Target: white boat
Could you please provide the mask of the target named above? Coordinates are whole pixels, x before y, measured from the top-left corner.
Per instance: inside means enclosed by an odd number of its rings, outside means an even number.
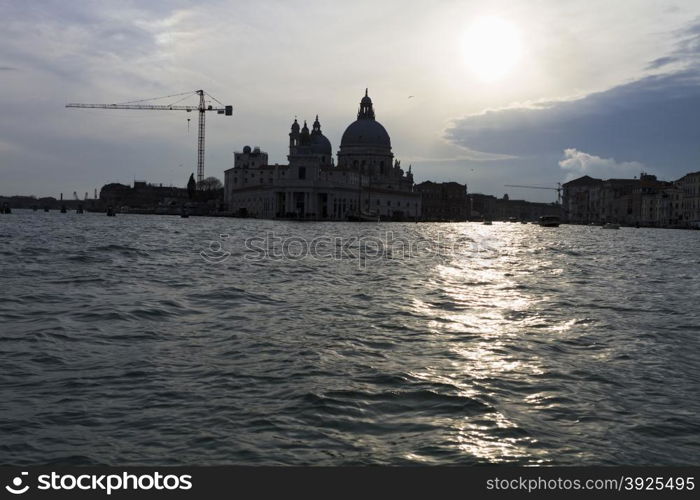
[[[492,225],[492,221],[488,220],[484,220],[486,221],[483,221],[483,225]]]
[[[602,229],[620,229],[620,225],[616,223],[607,223],[602,226]]]
[[[561,222],[559,216],[548,215],[550,216],[541,216],[539,219],[538,224],[543,227],[558,227]]]

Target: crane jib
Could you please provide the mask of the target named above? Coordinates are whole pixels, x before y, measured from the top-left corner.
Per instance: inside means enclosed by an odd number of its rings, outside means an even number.
[[[204,165],[205,121],[204,117],[206,111],[216,111],[218,115],[233,116],[233,109],[231,105],[225,105],[220,108],[215,108],[209,104],[205,104],[205,93],[202,89],[194,92],[199,95],[199,106],[191,106],[159,105],[133,104],[92,104],[70,103],[65,106],[71,108],[115,109],[142,110],[177,110],[189,112],[195,111],[199,111],[199,128],[198,139],[197,162],[197,179],[199,183],[203,180],[204,172]],[[214,98],[220,104],[218,100]]]

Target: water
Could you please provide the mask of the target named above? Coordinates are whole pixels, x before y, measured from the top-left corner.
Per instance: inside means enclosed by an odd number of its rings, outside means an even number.
[[[517,224],[400,224],[302,223],[210,218],[48,213],[17,210],[0,218],[0,464],[166,464],[472,464],[487,463],[577,465],[608,464],[700,464],[700,277],[700,232],[625,228],[615,231],[579,226],[548,228]],[[276,253],[285,243],[288,253],[302,254],[301,239],[316,239],[315,253],[294,258],[262,257],[260,240],[245,249],[244,238],[267,237]],[[397,241],[418,245],[403,253]],[[373,238],[386,240],[381,249]]]

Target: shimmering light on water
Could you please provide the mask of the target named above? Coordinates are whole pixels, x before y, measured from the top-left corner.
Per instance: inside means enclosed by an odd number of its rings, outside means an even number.
[[[700,295],[700,232],[624,228],[618,232],[579,226],[544,228],[528,225],[295,223],[230,219],[84,215],[17,211],[0,217],[0,463],[143,464],[687,464],[700,462],[700,313],[697,306]],[[325,236],[319,247],[328,255],[262,259],[243,244],[245,238],[268,235],[307,240]],[[414,252],[395,245],[378,252],[362,245],[363,238],[387,239],[415,243]],[[220,263],[206,262],[199,254],[222,258]]]

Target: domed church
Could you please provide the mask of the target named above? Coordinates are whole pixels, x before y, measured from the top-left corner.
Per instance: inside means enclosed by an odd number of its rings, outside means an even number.
[[[289,135],[288,165],[268,164],[267,153],[245,146],[243,152],[234,152],[234,167],[225,171],[225,202],[233,215],[267,218],[286,218],[320,220],[415,220],[421,216],[421,195],[415,191],[411,169],[405,173],[392,153],[390,136],[382,124],[376,120],[372,101],[366,89],[357,113],[357,119],[348,126],[342,136],[336,164],[333,159],[331,143],[322,132],[318,114],[310,131],[305,120],[302,128],[295,117]]]

